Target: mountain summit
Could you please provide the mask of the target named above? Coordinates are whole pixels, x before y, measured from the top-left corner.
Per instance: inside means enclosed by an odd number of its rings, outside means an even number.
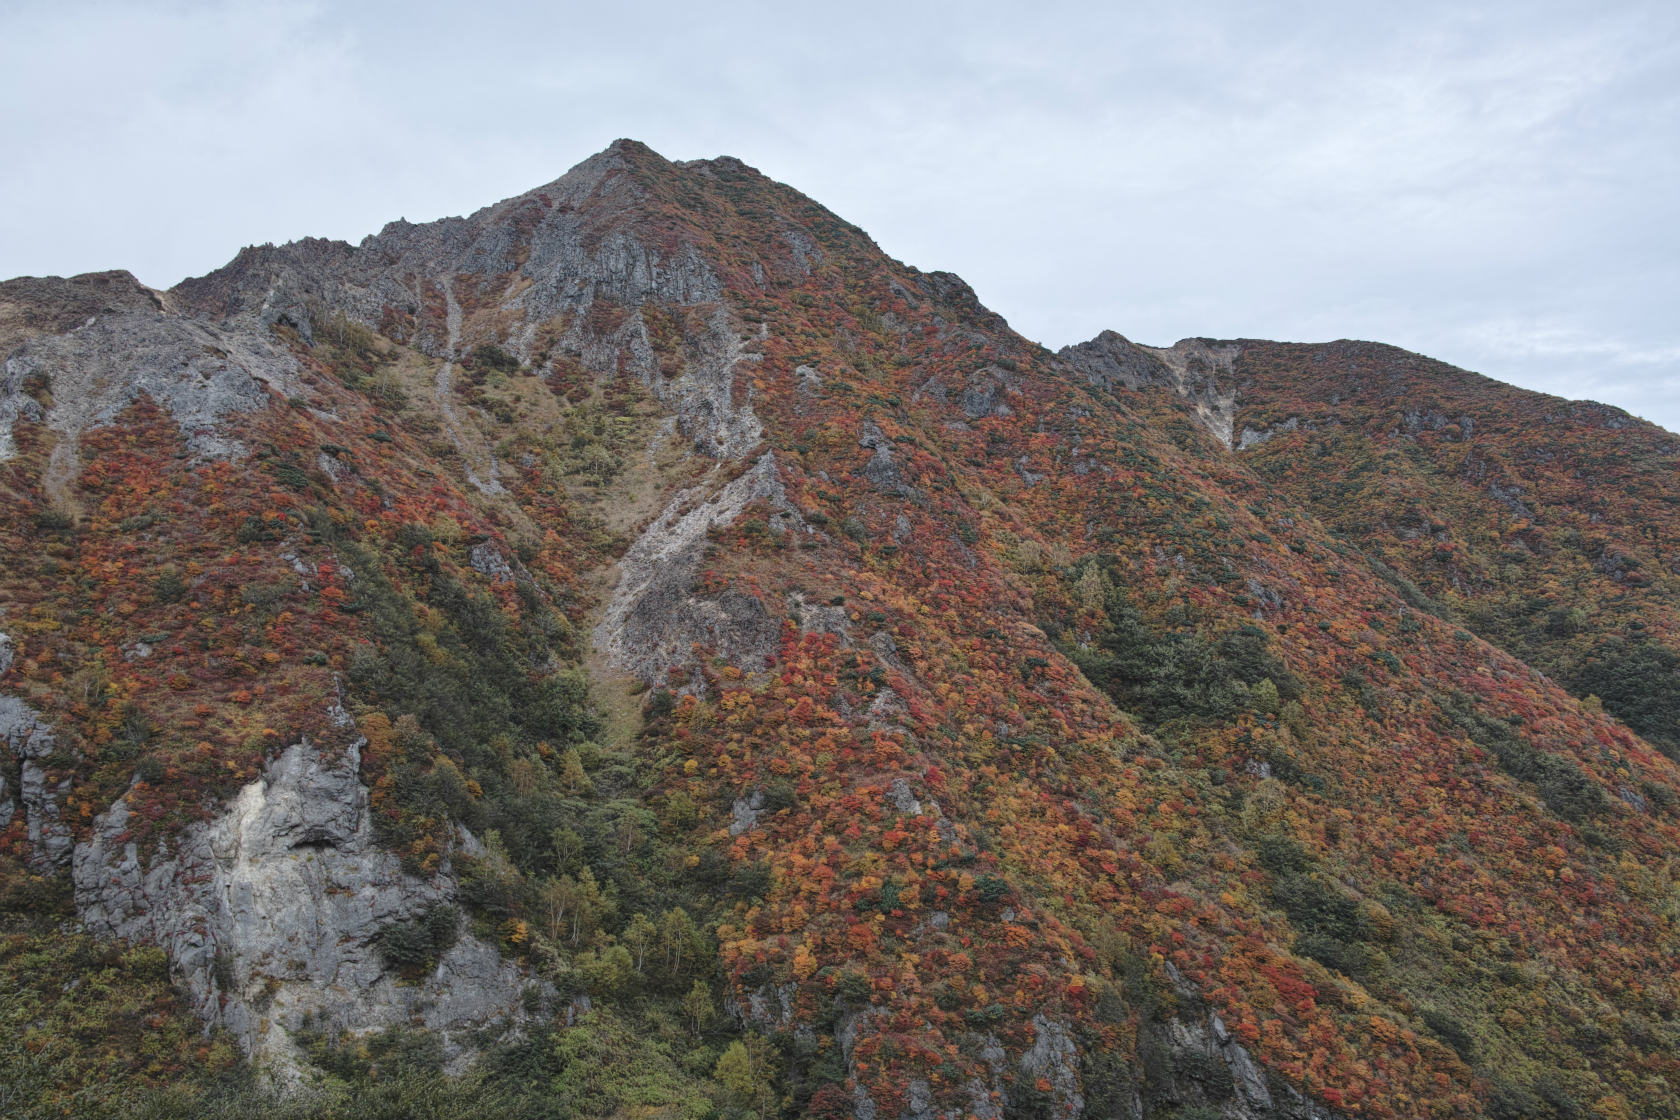
[[[956,276],[902,266],[846,221],[732,158],[676,163],[622,140],[548,185],[459,219],[389,225],[357,246],[320,239],[245,249],[223,269],[157,293],[122,272],[0,283],[0,968],[0,1042],[24,1115],[210,1114],[237,1109],[448,1115],[940,1118],[1680,1116],[1680,866],[1680,438],[1605,406],[1539,396],[1376,343],[1191,339],[1149,348],[1111,331],[1055,355],[1019,337]]]

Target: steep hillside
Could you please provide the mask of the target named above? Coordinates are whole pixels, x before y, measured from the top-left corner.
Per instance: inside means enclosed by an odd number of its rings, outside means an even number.
[[[156,294],[121,273],[0,285],[1,731],[6,1043],[27,1109],[208,1114],[278,1089],[298,1114],[456,1112],[914,1117],[1675,1116],[1680,785],[1669,700],[1672,603],[1661,536],[1676,438],[1597,407],[1549,401],[1378,346],[1191,342],[1151,350],[1110,333],[1055,356],[1019,338],[955,276],[906,268],[823,208],[730,158],[675,164],[624,140],[545,187],[458,220],[390,227],[356,247],[320,240],[246,250],[221,271]],[[97,968],[110,1011],[74,985]]]
[[[1235,367],[1248,401],[1242,422],[1259,470],[1372,555],[1404,575],[1455,618],[1556,678],[1579,696],[1592,695],[1670,757],[1680,754],[1680,648],[1675,612],[1680,580],[1680,497],[1674,481],[1680,446],[1674,435],[1615,409],[1528,393],[1387,347],[1342,343],[1324,347],[1247,345]],[[1313,485],[1281,464],[1303,459],[1315,462]]]

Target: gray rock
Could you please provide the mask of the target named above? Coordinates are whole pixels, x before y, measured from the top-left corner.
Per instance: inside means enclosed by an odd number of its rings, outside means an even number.
[[[906,1087],[906,1109],[901,1115],[901,1120],[933,1120],[934,1116],[932,1091],[929,1082],[924,1079],[918,1078],[911,1080]]]
[[[712,648],[732,664],[749,671],[760,671],[778,646],[779,626],[758,598],[735,590],[708,599],[693,595],[709,528],[734,521],[750,501],[763,498],[800,528],[804,522],[787,499],[773,454],[767,452],[746,472],[708,497],[698,488],[681,492],[628,550],[619,564],[619,580],[605,613],[594,633],[595,646],[615,665],[651,684],[665,683],[673,667],[694,666],[696,644]]]
[[[970,1113],[977,1120],[1003,1120],[1004,1113],[1001,1099],[994,1099],[994,1090],[990,1088],[980,1079],[976,1078],[966,1082],[964,1088],[970,1099]]]
[[[915,797],[907,782],[902,778],[893,779],[885,798],[888,805],[901,815],[918,816],[922,815],[922,805]]]
[[[1291,417],[1271,429],[1256,429],[1245,426],[1237,443],[1237,450],[1245,450],[1261,445],[1277,435],[1297,431],[1301,425],[1300,418]]]
[[[971,374],[968,383],[960,397],[960,406],[967,419],[975,420],[990,416],[1009,416],[1012,411],[1001,399],[1004,392],[1015,387],[1016,379],[998,367],[988,366]]]
[[[823,378],[815,367],[808,365],[800,365],[795,369],[796,383],[796,400],[799,411],[803,412],[818,399]]]
[[[6,634],[0,631],[0,674],[6,673],[12,666],[14,662],[14,648],[11,638]]]
[[[0,462],[16,457],[18,450],[14,435],[15,424],[20,420],[38,423],[44,419],[44,411],[38,402],[23,392],[24,379],[32,368],[25,363],[6,362],[0,369]]]
[[[731,1001],[735,1013],[744,1027],[756,1027],[763,1030],[786,1030],[793,1026],[793,999],[798,991],[798,985],[792,982],[780,985],[766,984],[748,994],[746,1006],[742,1007],[738,1001]]]
[[[727,830],[731,836],[738,836],[756,827],[759,816],[764,807],[764,796],[762,790],[754,790],[748,796],[735,799],[732,805],[732,820]]]
[[[1139,1043],[1140,1051],[1162,1056],[1144,1065],[1137,1088],[1136,1111],[1172,1111],[1201,1106],[1233,1120],[1337,1120],[1340,1114],[1303,1096],[1282,1083],[1271,1084],[1264,1069],[1227,1028],[1220,1016],[1205,1007],[1196,988],[1169,963],[1166,970],[1179,996],[1179,1010],[1170,1018],[1145,1024]]]
[[[54,733],[40,714],[17,698],[0,696],[0,742],[19,763],[18,799],[24,812],[31,852],[30,861],[35,868],[48,871],[62,867],[70,858],[72,835],[60,814],[59,797],[69,792],[69,779],[50,784],[43,762],[54,753],[57,745]],[[4,827],[15,817],[16,807],[10,797],[4,797]]]
[[[900,657],[896,641],[890,632],[882,630],[871,635],[868,643],[871,649],[885,665],[902,673],[908,674],[909,670]]]
[[[844,643],[850,639],[850,620],[844,607],[816,604],[806,601],[802,593],[794,592],[788,596],[789,611],[797,617],[800,628],[808,633],[837,635]]]
[[[883,688],[876,696],[867,710],[868,726],[871,730],[907,730],[905,725],[910,719],[909,709],[895,691],[890,688]]]
[[[1084,1099],[1080,1091],[1078,1048],[1066,1024],[1039,1014],[1032,1021],[1035,1037],[1034,1045],[1019,1059],[1019,1068],[1029,1078],[1046,1080],[1051,1085],[1051,1093],[1059,1107],[1061,1116],[1069,1120],[1077,1120],[1084,1112]]]
[[[41,419],[59,438],[48,467],[48,488],[72,479],[77,468],[76,443],[81,431],[108,423],[141,396],[147,396],[172,416],[195,453],[214,459],[243,455],[244,446],[226,432],[228,417],[268,407],[268,387],[286,396],[302,391],[294,359],[262,337],[223,329],[190,319],[145,310],[106,315],[70,333],[33,338],[7,356],[0,380],[0,461],[16,453],[10,430],[15,417]],[[53,406],[42,417],[38,405],[20,392],[25,379],[44,376],[53,396]]]
[[[165,948],[183,987],[204,1020],[224,1026],[287,1087],[301,1083],[306,1070],[289,1034],[309,1019],[328,1029],[356,1032],[416,1024],[438,1032],[453,1069],[471,1060],[477,1030],[513,1028],[527,1017],[522,998],[533,983],[518,967],[464,930],[433,973],[418,983],[398,983],[376,947],[382,929],[451,900],[456,885],[446,871],[427,879],[406,875],[397,857],[376,846],[368,811],[368,794],[359,777],[359,743],[339,759],[327,759],[305,739],[286,749],[217,819],[190,827],[147,859],[126,836],[130,816],[126,795],[95,820],[93,835],[74,850],[74,880],[79,913],[94,932]],[[546,986],[535,985],[542,1000],[553,996]]]
[[[493,546],[487,542],[480,542],[471,549],[469,555],[470,562],[474,570],[493,579],[513,580],[515,574],[507,559]]]
[[[1156,386],[1169,388],[1187,401],[1200,421],[1226,448],[1234,447],[1233,430],[1237,398],[1234,363],[1241,349],[1234,345],[1211,345],[1202,339],[1185,339],[1166,349],[1138,345],[1111,331],[1105,331],[1089,342],[1063,348],[1057,356],[1093,384],[1106,388],[1120,386],[1134,391]]]
[[[865,421],[860,435],[859,446],[872,450],[873,454],[863,467],[863,476],[874,488],[883,493],[898,495],[905,495],[909,489],[904,483],[901,469],[893,458],[894,442],[882,432],[874,421]]]
[[[1283,596],[1254,577],[1249,577],[1246,581],[1246,588],[1251,596],[1257,600],[1260,609],[1274,611],[1280,609],[1285,603]]]

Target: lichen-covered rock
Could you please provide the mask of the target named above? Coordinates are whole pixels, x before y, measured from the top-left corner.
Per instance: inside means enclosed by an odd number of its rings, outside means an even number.
[[[455,885],[447,872],[425,879],[405,874],[397,857],[376,847],[367,809],[368,795],[358,776],[359,746],[330,761],[305,739],[277,756],[262,778],[247,785],[223,814],[144,854],[130,838],[126,795],[96,820],[91,838],[75,848],[74,877],[79,913],[94,932],[163,946],[182,985],[205,1020],[225,1026],[285,1084],[296,1084],[304,1072],[290,1034],[308,1019],[318,1026],[352,1032],[419,1024],[439,1033],[447,1058],[459,1066],[475,1052],[474,1031],[512,1027],[525,1018],[524,995],[533,984],[517,965],[501,960],[495,948],[463,932],[420,982],[400,982],[379,951],[381,932],[451,900]]]

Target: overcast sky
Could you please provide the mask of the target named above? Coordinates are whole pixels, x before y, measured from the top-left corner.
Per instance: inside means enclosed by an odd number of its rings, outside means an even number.
[[[912,265],[958,272],[1022,333],[1055,348],[1110,328],[1152,345],[1190,336],[1383,340],[1534,389],[1607,401],[1680,431],[1680,3],[1232,3],[666,4],[485,3],[93,3],[3,0],[0,32],[0,277],[125,267],[156,288],[220,266],[242,245],[316,235],[357,241],[399,215],[415,221],[460,214],[550,180],[620,135],[638,138],[673,160],[731,153],[816,198]]]

